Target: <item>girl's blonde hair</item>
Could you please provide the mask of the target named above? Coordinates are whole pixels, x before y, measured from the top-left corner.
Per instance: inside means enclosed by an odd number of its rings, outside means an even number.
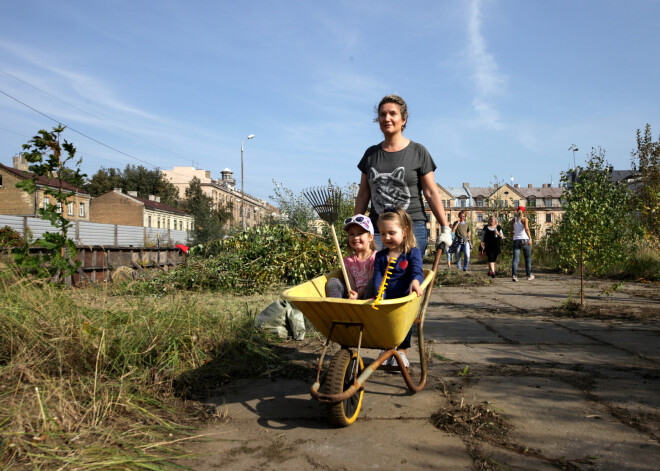
[[[417,244],[413,231],[412,222],[407,212],[401,208],[397,207],[398,208],[386,208],[383,212],[379,214],[378,221],[379,227],[382,220],[383,221],[394,221],[403,229],[403,244],[405,253],[409,253]]]
[[[517,218],[519,222],[523,217],[523,213],[524,214],[523,210],[519,209],[518,208],[516,215],[517,213]]]

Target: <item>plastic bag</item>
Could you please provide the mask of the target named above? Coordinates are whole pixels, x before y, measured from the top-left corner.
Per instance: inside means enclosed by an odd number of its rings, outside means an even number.
[[[290,336],[297,340],[303,340],[306,332],[304,316],[294,305],[285,300],[279,300],[271,304],[258,314],[255,320],[255,324],[274,333],[281,339],[285,339]]]

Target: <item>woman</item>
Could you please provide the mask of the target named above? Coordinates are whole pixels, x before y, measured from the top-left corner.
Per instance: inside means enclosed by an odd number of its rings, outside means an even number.
[[[384,138],[382,142],[367,149],[358,165],[362,173],[354,210],[354,214],[364,214],[371,201],[371,206],[369,215],[376,229],[379,214],[386,208],[400,207],[408,213],[413,222],[413,231],[420,251],[424,254],[428,243],[427,218],[425,213],[423,196],[442,228],[438,244],[444,243],[447,249],[451,244],[451,236],[441,199],[434,177],[436,166],[427,150],[422,145],[409,140],[402,135],[408,120],[407,103],[398,95],[388,95],[381,100],[377,108],[377,118],[373,121],[378,122]],[[379,232],[375,236],[377,246],[382,247]]]
[[[497,219],[493,216],[489,216],[488,224],[483,227],[481,239],[481,248],[486,254],[489,265],[489,270],[488,275],[495,279],[495,264],[497,257],[501,252],[501,242],[503,235],[501,226],[497,224]]]
[[[523,214],[525,210],[524,206],[519,206],[516,217],[512,220],[510,233],[513,240],[512,281],[517,282],[517,270],[521,248],[525,259],[525,264],[527,279],[531,281],[535,278],[531,273],[531,252],[532,240],[528,220]]]
[[[378,122],[384,141],[367,149],[358,165],[362,173],[354,210],[354,214],[364,214],[371,203],[369,216],[375,228],[378,228],[378,216],[387,208],[400,208],[406,211],[412,220],[413,231],[420,253],[424,255],[428,241],[427,221],[422,194],[442,228],[437,245],[444,244],[445,250],[451,245],[451,236],[441,199],[434,177],[436,166],[427,150],[421,145],[410,140],[403,136],[408,117],[407,103],[398,95],[389,95],[380,100],[377,109],[377,118],[373,121]],[[398,349],[405,355],[411,344],[412,328]],[[378,248],[382,248],[380,233],[376,231],[375,238]],[[393,356],[390,361],[395,362]]]
[[[455,222],[451,230],[455,234],[455,238],[459,238],[459,243],[456,251],[457,255],[457,265],[459,270],[467,271],[470,259],[471,245],[471,233],[469,225],[466,221],[466,215],[465,211],[460,211],[458,215],[459,220]],[[463,264],[461,264],[461,254],[463,254]]]

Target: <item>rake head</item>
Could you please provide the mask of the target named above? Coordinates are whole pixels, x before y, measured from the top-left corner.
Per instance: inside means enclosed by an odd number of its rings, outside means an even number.
[[[330,224],[333,224],[338,218],[341,201],[341,191],[331,186],[327,188],[317,187],[303,190],[303,194],[317,213],[319,217]]]

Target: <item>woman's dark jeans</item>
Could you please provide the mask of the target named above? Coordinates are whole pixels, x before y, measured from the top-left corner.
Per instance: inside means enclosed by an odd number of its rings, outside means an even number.
[[[512,272],[512,276],[515,277],[517,276],[517,270],[520,257],[520,252],[522,248],[525,261],[526,274],[529,278],[531,275],[531,247],[529,244],[529,239],[523,240],[513,240],[513,251]]]

